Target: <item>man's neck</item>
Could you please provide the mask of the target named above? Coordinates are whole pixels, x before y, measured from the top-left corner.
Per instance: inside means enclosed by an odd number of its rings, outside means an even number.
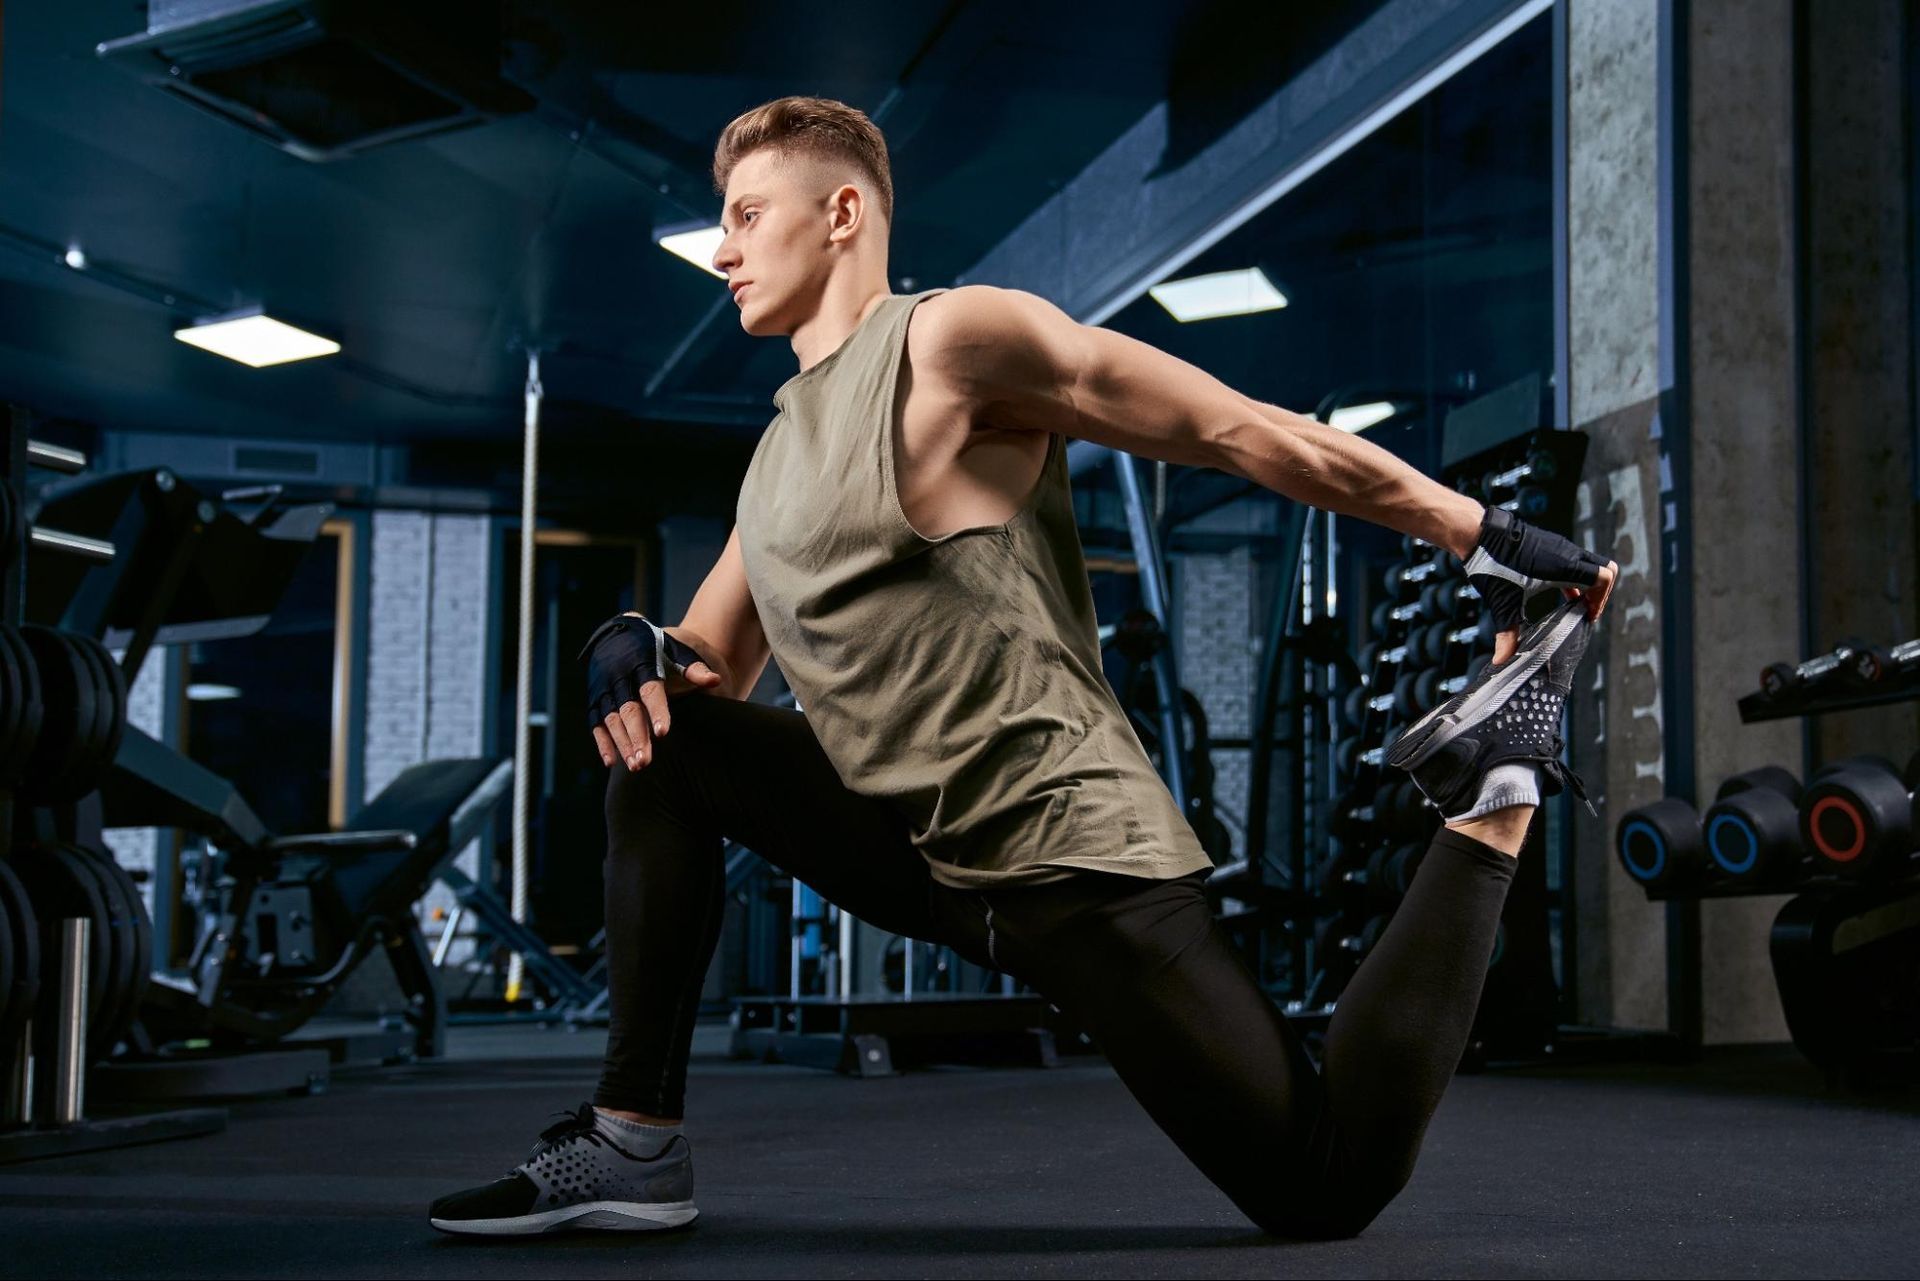
[[[830,286],[819,308],[810,319],[794,330],[791,336],[791,344],[802,373],[836,351],[846,340],[891,294],[883,277],[878,281],[838,290]]]

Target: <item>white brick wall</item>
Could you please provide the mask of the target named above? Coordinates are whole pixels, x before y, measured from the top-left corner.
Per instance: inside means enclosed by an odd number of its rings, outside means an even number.
[[[129,690],[128,723],[158,739],[162,733],[164,672],[170,655],[166,647],[156,646],[151,649],[139,675]],[[103,834],[104,840],[117,862],[131,871],[148,874],[148,878],[141,881],[141,888],[151,916],[155,886],[151,877],[157,862],[160,834],[155,828],[129,828],[108,831]],[[113,653],[116,662],[124,658],[124,650]]]
[[[1212,735],[1244,738],[1250,734],[1250,712],[1256,672],[1250,610],[1259,583],[1249,549],[1240,547],[1223,554],[1186,554],[1178,557],[1175,569],[1178,628],[1176,642],[1181,684],[1196,695],[1206,711]],[[1215,797],[1232,838],[1236,858],[1245,851],[1241,821],[1247,809],[1248,753],[1243,749],[1221,749],[1210,753],[1216,770]]]
[[[486,703],[494,687],[486,663],[492,533],[488,517],[377,510],[373,515],[369,604],[363,800],[371,800],[406,767],[425,760],[479,755],[483,748]],[[452,892],[436,883],[416,907],[429,938],[438,934],[431,913],[453,908]],[[481,844],[476,840],[457,856],[455,866],[478,879]],[[464,946],[456,945],[448,960],[463,961]]]

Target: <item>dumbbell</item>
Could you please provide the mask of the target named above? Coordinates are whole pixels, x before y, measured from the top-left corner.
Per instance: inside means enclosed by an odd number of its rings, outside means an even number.
[[[1920,780],[1920,752],[1908,762],[1904,779],[1882,758],[1855,758],[1817,774],[1800,798],[1799,832],[1807,847],[1824,866],[1852,879],[1869,879],[1895,874],[1915,862],[1914,787]]]
[[[1520,489],[1524,482],[1549,483],[1558,475],[1558,458],[1549,450],[1530,451],[1524,462],[1509,468],[1492,470],[1484,474],[1481,480],[1481,495],[1484,501],[1494,502],[1500,491]]]
[[[1369,615],[1371,634],[1378,638],[1383,638],[1397,629],[1396,624],[1410,624],[1425,618],[1420,598],[1401,603],[1386,601],[1376,604]]]
[[[1625,813],[1615,829],[1616,852],[1628,875],[1650,889],[1681,889],[1699,882],[1704,872],[1706,860],[1700,819],[1692,805],[1680,798],[1668,797]]]
[[[1375,820],[1386,833],[1406,838],[1418,837],[1423,834],[1437,812],[1411,780],[1404,780],[1396,784],[1383,783],[1377,791],[1373,807]]]
[[[1408,647],[1429,662],[1439,663],[1444,661],[1448,649],[1455,645],[1465,645],[1491,648],[1497,635],[1491,613],[1484,611],[1472,625],[1459,627],[1443,622],[1421,629],[1409,637]]]
[[[1332,835],[1343,842],[1352,843],[1367,836],[1374,825],[1375,815],[1373,804],[1375,789],[1355,784],[1348,787],[1328,812],[1327,828]]]
[[[1432,673],[1435,678],[1428,701],[1429,708],[1460,692],[1475,680],[1492,660],[1489,654],[1480,654],[1473,659],[1465,672],[1457,676],[1439,679],[1437,670]]]
[[[1851,659],[1851,674],[1853,679],[1865,685],[1908,675],[1920,668],[1920,639],[1913,639],[1890,648],[1870,646],[1856,650]]]
[[[1856,638],[1843,639],[1832,651],[1796,664],[1781,662],[1768,665],[1762,672],[1760,678],[1761,689],[1769,698],[1778,698],[1790,692],[1808,693],[1852,674],[1855,655],[1871,648],[1867,643]]]
[[[1464,603],[1478,600],[1478,592],[1459,578],[1450,575],[1423,588],[1420,597],[1422,615],[1430,619],[1444,621],[1457,618]]]
[[[1442,689],[1446,684],[1437,668],[1429,668],[1416,672],[1408,672],[1398,677],[1394,690],[1394,709],[1404,719],[1411,720],[1423,716],[1448,695]]]
[[[1356,930],[1340,918],[1331,918],[1320,923],[1315,932],[1316,953],[1322,967],[1329,965],[1336,960],[1356,961],[1369,953],[1378,942],[1388,923],[1388,917],[1383,914],[1370,917]]]
[[[1334,758],[1337,771],[1344,775],[1353,775],[1358,769],[1360,753],[1360,737],[1355,733],[1342,738],[1335,745]]]
[[[1389,596],[1397,596],[1405,585],[1422,583],[1449,573],[1445,555],[1435,555],[1430,558],[1411,563],[1390,565],[1382,576],[1382,584]]]
[[[1397,781],[1389,779],[1370,788],[1350,787],[1336,803],[1331,813],[1330,829],[1335,836],[1347,841],[1375,827],[1395,832],[1412,824],[1417,828],[1417,816],[1426,802],[1411,780]]]
[[[1368,878],[1370,891],[1385,899],[1397,899],[1405,895],[1428,847],[1425,843],[1410,841],[1389,847],[1382,846],[1369,861]]]
[[[1432,704],[1422,697],[1421,678],[1434,675],[1430,670],[1421,672],[1404,672],[1395,680],[1393,700],[1394,711],[1404,719],[1414,719],[1431,709]],[[1424,690],[1430,697],[1434,681],[1429,679]]]
[[[1518,490],[1514,498],[1498,505],[1515,512],[1524,518],[1538,520],[1547,515],[1552,507],[1552,498],[1549,491],[1539,486],[1526,486]]]
[[[1730,880],[1738,882],[1764,882],[1800,864],[1804,854],[1799,818],[1800,783],[1788,769],[1770,764],[1732,776],[1719,785],[1714,803],[1701,819],[1705,849],[1716,869]]]

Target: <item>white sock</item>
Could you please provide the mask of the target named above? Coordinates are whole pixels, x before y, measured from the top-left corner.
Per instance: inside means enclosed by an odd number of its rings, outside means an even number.
[[[617,1141],[640,1157],[651,1158],[663,1150],[674,1138],[683,1135],[683,1124],[662,1126],[645,1124],[614,1116],[596,1107],[595,1112],[596,1127],[607,1137]]]
[[[1471,809],[1462,814],[1449,817],[1449,821],[1456,822],[1480,817],[1501,809],[1517,805],[1539,805],[1542,800],[1540,767],[1530,763],[1516,762],[1497,766],[1485,776],[1478,796]]]

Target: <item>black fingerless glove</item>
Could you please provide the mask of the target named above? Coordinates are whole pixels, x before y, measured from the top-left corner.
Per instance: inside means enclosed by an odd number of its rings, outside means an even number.
[[[697,652],[642,616],[623,614],[612,617],[595,630],[577,657],[585,665],[590,727],[597,726],[626,703],[638,701],[640,690],[651,683],[664,682],[669,675],[684,676],[689,665],[706,661]]]
[[[1527,598],[1542,590],[1564,587],[1583,588],[1592,586],[1609,561],[1557,534],[1533,527],[1504,508],[1489,506],[1485,512],[1475,550],[1465,564],[1466,575],[1488,606],[1498,632],[1522,626]]]

